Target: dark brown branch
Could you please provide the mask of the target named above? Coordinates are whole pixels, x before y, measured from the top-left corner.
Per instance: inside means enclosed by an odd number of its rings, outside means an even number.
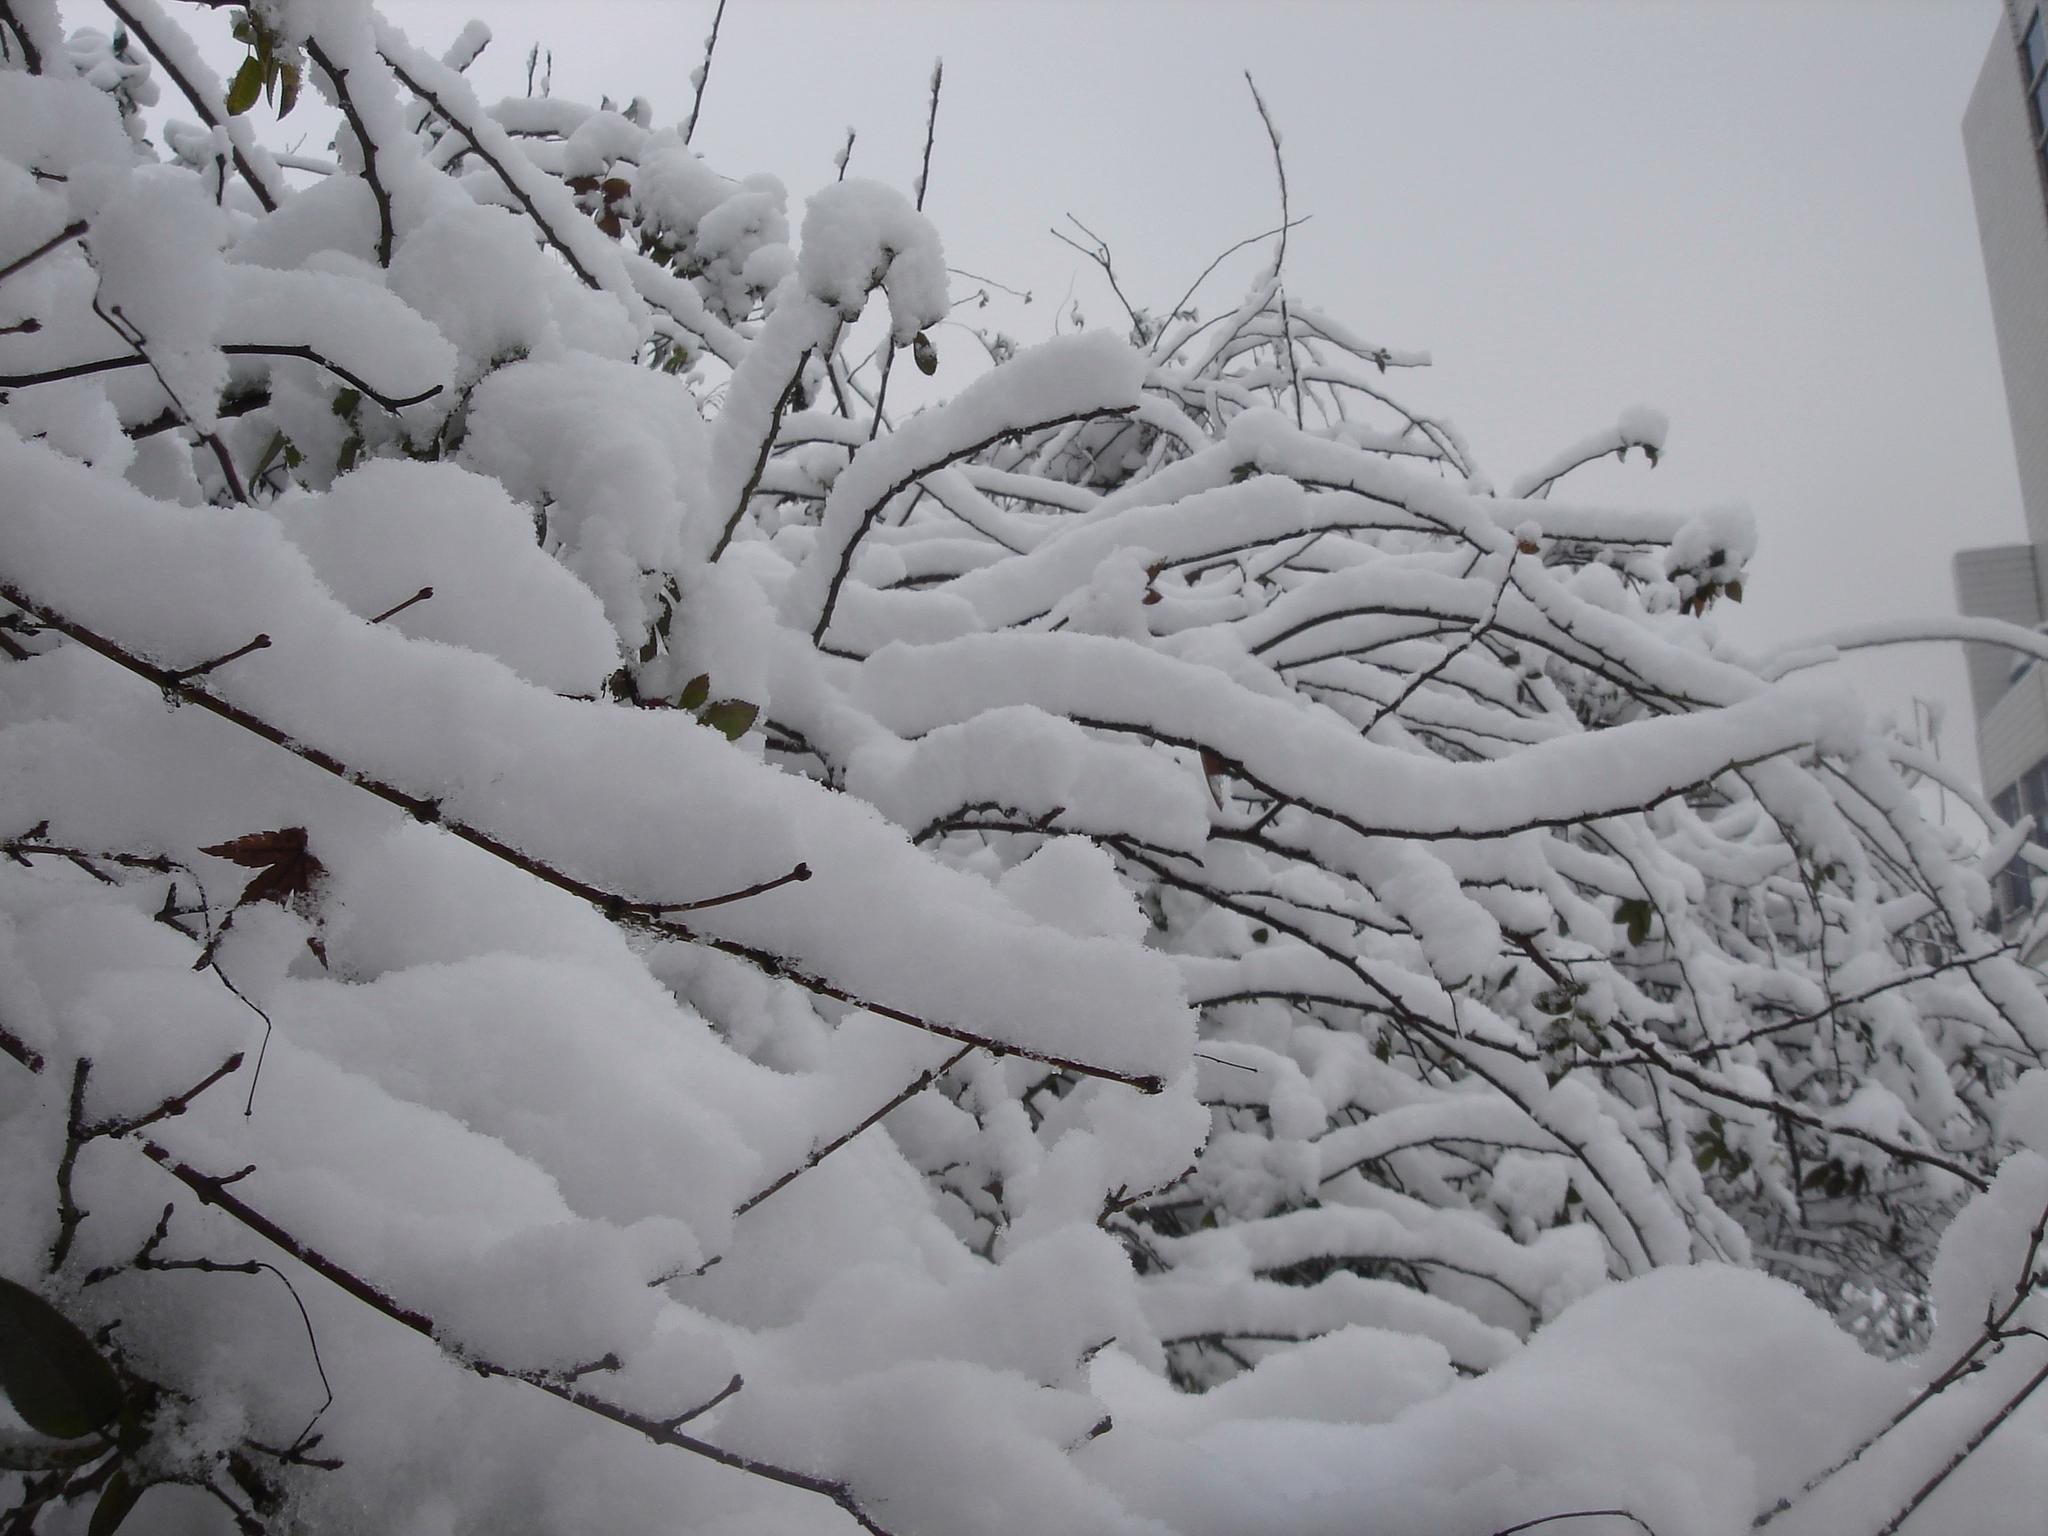
[[[210,129],[220,130],[225,124],[201,94],[197,83],[185,75],[176,60],[159,45],[146,27],[138,23],[130,8],[120,0],[106,0],[107,8],[154,58],[157,64],[178,88],[205,126]],[[274,212],[278,203],[239,145],[231,147],[232,158],[238,171],[266,212]]]
[[[700,1417],[742,1390],[744,1383],[742,1376],[735,1373],[725,1386],[704,1402],[667,1421],[667,1427],[673,1430]]]
[[[227,343],[218,349],[227,356],[257,356],[297,358],[313,363],[341,380],[387,412],[394,413],[440,394],[444,386],[437,384],[411,395],[393,396],[382,392],[348,369],[303,344],[283,344]]]
[[[821,643],[858,546],[880,509],[898,494],[928,474],[975,455],[1008,437],[1039,432],[1063,425],[1130,416],[1136,405],[1092,409],[1064,414],[1036,422],[1010,426],[950,453],[935,461],[916,466],[895,481],[863,509],[860,524],[839,555],[821,611],[812,631],[813,643]]]
[[[1413,675],[1395,698],[1377,711],[1362,733],[1367,736],[1386,718],[1396,715],[1413,695],[1445,671],[1448,667],[1480,641],[1495,622],[1513,575],[1512,551],[1487,614],[1474,625],[1462,641],[1448,648],[1433,665]]]
[[[40,1074],[46,1065],[44,1057],[4,1025],[0,1023],[0,1052],[10,1056],[31,1073]]]
[[[804,1161],[745,1199],[735,1209],[735,1216],[743,1215],[767,1199],[880,1121],[895,1109],[928,1087],[942,1075],[965,1059],[977,1047],[968,1044],[936,1066],[928,1069],[853,1127],[813,1150]]]
[[[1173,319],[1186,309],[1189,302],[1204,281],[1230,256],[1239,250],[1309,221],[1312,215],[1304,215],[1288,224],[1241,239],[1225,249],[1214,258],[1188,287],[1165,317],[1166,326],[1162,327],[1161,339],[1166,335]],[[1182,344],[1192,337],[1182,337]]]
[[[722,556],[741,523],[776,446],[782,420],[795,385],[801,381],[811,350],[807,349],[797,358],[792,377],[780,387],[750,471],[724,522],[709,557],[714,563]],[[828,361],[837,345],[841,327],[835,326],[831,337],[821,350]]]
[[[350,767],[323,749],[296,740],[276,726],[192,682],[139,657],[112,640],[38,602],[13,585],[0,580],[0,597],[89,649],[178,698],[223,719],[420,820],[441,826],[451,835],[553,887],[588,902],[616,924],[657,937],[702,945],[742,960],[810,992],[946,1038],[1156,1093],[1164,1087],[1159,1075],[1124,1072],[990,1038],[961,1027],[858,996],[820,977],[791,967],[783,957],[736,941],[705,935],[622,896],[571,876],[478,828],[444,816],[437,800],[414,795]]]
[[[137,358],[149,369],[174,409],[192,426],[192,413],[148,353],[146,337],[126,316],[118,304],[103,310],[97,290],[89,305],[94,314],[129,345]],[[237,503],[248,505],[249,499],[229,450],[216,431],[200,429],[194,424],[195,435],[212,452],[222,473],[227,488]]]
[[[1289,193],[1279,133],[1250,72],[1246,69],[1245,76],[1256,106],[1269,137],[1275,162],[1281,203],[1281,219],[1278,248],[1274,265],[1284,353],[1291,376],[1297,428],[1304,427],[1304,408],[1297,360],[1294,350],[1288,302],[1282,275],[1290,225]]]
[[[67,1117],[65,1146],[56,1174],[58,1201],[58,1232],[51,1249],[47,1267],[53,1273],[61,1268],[69,1254],[77,1231],[87,1214],[76,1203],[72,1187],[78,1154],[87,1143],[99,1139],[125,1136],[143,1127],[182,1114],[197,1097],[240,1066],[243,1057],[238,1051],[194,1086],[159,1103],[156,1107],[133,1119],[86,1122],[84,1109],[86,1089],[92,1065],[90,1057],[77,1058],[72,1076]]]
[[[595,291],[604,286],[585,266],[568,243],[556,232],[529,195],[498,158],[483,146],[474,130],[430,89],[416,80],[390,54],[384,54],[385,61],[403,85],[443,117],[499,179],[517,201],[547,242],[566,262],[579,279]]]
[[[214,412],[216,419],[231,419],[247,415],[270,405],[270,395],[268,389],[258,388],[232,397],[217,406]],[[183,418],[167,407],[156,416],[139,425],[123,430],[131,440],[139,440],[184,426]]]
[[[691,142],[698,120],[725,7],[726,0],[718,0],[710,32],[706,39],[704,58],[695,75],[693,103],[683,131],[683,142],[687,145]]]
[[[943,75],[943,59],[935,61],[931,78],[927,128],[922,165],[915,187],[915,208],[922,213],[925,200],[935,133],[935,125]],[[885,420],[884,407],[898,347],[892,333],[883,357],[868,435],[869,442],[876,438]]]
[[[703,910],[741,901],[782,887],[789,884],[809,881],[813,875],[807,863],[800,862],[793,869],[782,875],[727,893],[690,902],[651,904],[644,909],[657,914],[662,913]]]
[[[196,1099],[212,1086],[239,1069],[244,1059],[243,1053],[238,1050],[191,1087],[162,1101],[152,1109],[132,1119],[99,1121],[83,1128],[85,1139],[124,1136],[165,1119],[182,1115]]]
[[[1957,1382],[1982,1368],[1982,1357],[2009,1333],[2007,1325],[2039,1288],[2034,1274],[2048,1235],[2048,1207],[2044,1209],[2032,1229],[2010,1300],[2003,1309],[1987,1316],[1985,1325],[1971,1345],[1884,1423],[1824,1471],[1806,1480],[1797,1494],[1783,1498],[1753,1520],[1752,1529],[1763,1528],[1856,1461],[1921,1408]],[[2021,1399],[2039,1384],[2038,1378],[2021,1393]],[[1923,1490],[1921,1498],[1934,1490],[1932,1484]],[[1994,1423],[1982,1431],[1987,1436]]]
[[[389,608],[371,618],[368,622],[377,623],[387,621],[414,604],[431,599],[435,594],[435,589],[430,585],[421,588],[415,593]]]
[[[2037,1390],[2048,1380],[2048,1363],[2044,1365],[1960,1446],[1944,1465],[1920,1487],[1899,1511],[1877,1532],[1875,1536],[1894,1536],[1906,1520]]]
[[[1598,1508],[1557,1513],[1523,1521],[1495,1531],[1491,1536],[1514,1536],[1518,1533],[1563,1520],[1607,1517],[1625,1519],[1650,1536],[1656,1536],[1654,1528],[1626,1508]]]
[[[930,92],[926,135],[920,171],[915,184],[915,207],[920,213],[924,209],[928,188],[932,154],[935,141],[935,126],[943,79],[943,58],[935,60],[929,83]]]
[[[845,1484],[726,1449],[681,1432],[675,1427],[594,1395],[559,1377],[517,1370],[454,1349],[430,1316],[407,1306],[296,1237],[230,1191],[225,1180],[208,1176],[184,1163],[160,1146],[145,1140],[143,1153],[193,1192],[363,1304],[434,1342],[465,1368],[482,1375],[520,1381],[594,1415],[633,1430],[655,1443],[682,1449],[732,1469],[827,1498],[873,1536],[891,1535],[871,1519]]]
[[[70,1088],[65,1147],[55,1176],[58,1196],[58,1231],[48,1258],[47,1269],[53,1273],[61,1268],[71,1249],[77,1229],[87,1215],[76,1204],[72,1189],[77,1156],[88,1137],[84,1121],[84,1098],[91,1065],[89,1058],[81,1057],[75,1063]]]
[[[348,89],[347,70],[337,67],[315,38],[309,37],[305,45],[308,57],[331,81],[336,101],[359,145],[363,164],[363,176],[377,208],[379,228],[376,250],[378,266],[388,268],[391,261],[394,237],[393,211],[390,195],[379,176],[377,166],[377,146],[364,123]]]
[[[230,652],[213,659],[170,674],[175,681],[184,682],[211,672],[228,663],[256,651],[269,648],[272,643],[269,635],[260,633],[250,641]]]
[[[1102,270],[1114,295],[1125,310],[1131,323],[1133,344],[1142,346],[1149,341],[1138,313],[1126,295],[1114,271],[1112,256],[1108,243],[1070,212],[1064,216],[1094,242],[1094,248],[1082,245],[1055,227],[1048,230],[1053,237],[1095,262]]]
[[[27,27],[15,16],[8,0],[0,0],[0,25],[4,25],[13,35],[20,48],[29,73],[39,75],[44,71],[40,53],[29,34]]]
[[[81,220],[71,224],[33,249],[0,268],[0,282],[31,265],[41,258],[86,233],[88,229],[86,222]]]
[[[310,346],[245,343],[226,343],[217,350],[229,356],[291,357],[311,362],[334,375],[385,410],[392,413],[438,395],[444,387],[438,384],[409,396],[392,396],[384,393],[348,369],[315,352]],[[140,356],[97,359],[24,374],[0,375],[0,389],[26,387],[149,364]],[[141,437],[175,424],[167,422],[163,428],[152,424],[134,434]],[[227,415],[246,414],[241,411],[223,411]]]

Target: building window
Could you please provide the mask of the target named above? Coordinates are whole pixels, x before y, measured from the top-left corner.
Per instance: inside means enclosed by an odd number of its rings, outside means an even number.
[[[2016,857],[1991,878],[1997,920],[2001,928],[2009,926],[2029,911],[2031,905],[2030,870],[2023,860]],[[2029,803],[2036,792],[2035,781],[2048,764],[2040,764],[1994,798],[1992,804],[1995,814],[2008,825],[2017,822],[2023,812],[2033,812],[2036,808]],[[2041,838],[2038,821],[2033,837]]]
[[[2023,33],[2021,45],[2021,58],[2037,150],[2048,164],[2048,25],[2041,8],[2037,6]]]

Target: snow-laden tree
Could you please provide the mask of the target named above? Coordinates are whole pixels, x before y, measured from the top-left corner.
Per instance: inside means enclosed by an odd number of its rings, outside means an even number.
[[[793,214],[778,182],[718,174],[648,108],[477,99],[462,71],[488,41],[474,26],[437,59],[356,0],[283,0],[199,17],[247,46],[226,86],[156,0],[109,0],[119,32],[66,31],[49,0],[0,1],[0,1052],[0,1441],[0,1529],[401,1531],[1490,1532],[1514,1527],[1695,1533],[2033,1529],[2048,1159],[2048,1010],[1986,894],[2024,828],[1975,850],[1927,818],[1915,784],[1940,770],[1806,673],[1825,653],[1746,658],[1716,628],[1748,578],[1749,522],[1573,503],[1564,477],[1593,458],[1660,455],[1664,423],[1642,410],[1503,487],[1450,425],[1400,406],[1389,378],[1427,359],[1366,341],[1285,289],[1286,209],[1267,269],[1234,310],[1129,309],[1130,328],[966,355],[937,234],[909,196],[844,174]],[[332,160],[267,153],[256,129],[310,90],[339,114]],[[941,403],[891,407],[889,379],[909,366],[947,386]],[[1795,1290],[1786,1278],[1876,1337],[1867,1352]]]

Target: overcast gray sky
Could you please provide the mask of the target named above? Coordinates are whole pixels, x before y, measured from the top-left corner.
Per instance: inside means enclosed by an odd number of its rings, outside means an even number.
[[[1764,543],[1744,609],[1728,621],[1756,645],[1850,620],[1952,610],[1948,559],[1955,548],[2021,537],[2017,487],[1960,140],[1960,118],[2000,16],[1999,0],[1778,0],[1774,3],[1285,3],[1005,0],[857,5],[838,0],[729,0],[695,143],[723,173],[774,172],[800,200],[827,180],[846,126],[858,130],[852,172],[909,185],[917,170],[931,60],[947,64],[929,203],[953,263],[1035,294],[976,316],[1029,341],[1075,304],[1098,325],[1120,315],[1093,268],[1046,233],[1068,211],[1109,240],[1134,301],[1164,308],[1219,249],[1276,221],[1270,153],[1241,76],[1253,70],[1283,132],[1294,211],[1314,215],[1289,246],[1289,290],[1389,345],[1430,349],[1436,368],[1399,381],[1460,424],[1499,483],[1639,402],[1667,411],[1673,430],[1662,468],[1598,466],[1566,483],[1573,497],[1676,507],[1742,501],[1758,513]],[[527,45],[552,47],[556,94],[651,98],[658,122],[681,119],[715,0],[386,0],[417,43],[439,50],[471,14],[489,21],[497,40],[473,72],[487,98],[521,89]],[[1947,649],[1889,653],[1858,671],[1874,702],[1903,713],[1914,693],[1949,702],[1944,753],[1972,760],[1961,658]],[[1206,311],[1241,294],[1250,258],[1223,271],[1197,301]]]

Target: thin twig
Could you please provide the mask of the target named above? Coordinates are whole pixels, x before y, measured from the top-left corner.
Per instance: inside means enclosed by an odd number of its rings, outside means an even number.
[[[1292,381],[1297,428],[1304,427],[1303,401],[1297,361],[1295,355],[1283,273],[1290,224],[1288,186],[1278,130],[1250,72],[1246,69],[1245,77],[1272,146],[1279,186],[1282,219],[1279,231],[1279,244],[1274,263],[1275,276],[1279,279],[1277,292],[1284,350]]]
[[[943,79],[943,58],[935,60],[930,80],[930,91],[926,137],[920,171],[915,184],[915,208],[922,213],[928,189],[930,166],[935,139],[935,126]],[[869,442],[875,439],[884,422],[884,407],[898,347],[892,333],[882,360],[879,381],[868,436]]]
[[[102,309],[98,290],[89,303],[92,312],[130,346],[138,359],[148,367],[174,408],[192,425],[192,411],[183,401],[147,351],[146,336],[129,321],[118,304]],[[194,427],[195,434],[209,449],[216,459],[228,489],[237,503],[247,505],[249,499],[227,446],[215,431]]]
[[[915,207],[920,213],[924,209],[928,187],[932,155],[935,139],[935,126],[943,79],[943,57],[935,59],[929,82],[930,93],[926,137],[920,170],[915,185]]]
[[[377,163],[378,149],[354,102],[347,83],[348,71],[335,65],[316,38],[309,36],[305,45],[308,57],[331,81],[336,101],[360,147],[364,180],[372,196],[378,215],[377,262],[380,267],[388,268],[392,257],[394,234],[393,208],[390,195],[379,175]]]
[[[409,1307],[297,1237],[229,1190],[229,1180],[210,1176],[194,1169],[154,1142],[143,1143],[144,1154],[197,1195],[375,1311],[434,1342],[466,1368],[479,1374],[519,1381],[602,1418],[631,1429],[651,1441],[687,1451],[733,1469],[824,1497],[842,1509],[872,1536],[891,1536],[865,1512],[847,1484],[735,1452],[683,1433],[671,1425],[592,1394],[556,1376],[514,1369],[457,1349],[431,1316]]]
[[[554,228],[541,211],[526,188],[499,158],[486,148],[475,127],[458,115],[430,88],[418,79],[386,51],[382,56],[402,85],[440,114],[500,180],[541,233],[547,244],[557,252],[586,286],[594,290],[602,290],[604,285],[584,264],[574,249]]]
[[[44,256],[86,233],[89,227],[84,220],[74,222],[30,251],[0,268],[0,282],[31,265]]]
[[[225,123],[199,89],[199,83],[185,74],[178,59],[164,49],[122,0],[106,0],[107,8],[153,57],[157,64],[179,89],[203,124],[209,129],[221,130]],[[278,202],[238,143],[234,144],[231,137],[231,155],[238,171],[266,212],[275,212]]]
[[[1278,234],[1284,236],[1288,229],[1306,224],[1314,215],[1305,215],[1282,225],[1239,240],[1217,255],[1190,284],[1165,318],[1169,323],[1186,309],[1190,300],[1201,285],[1227,258],[1240,250]],[[1167,333],[1162,329],[1162,338]]]
[[[311,346],[243,343],[224,343],[217,349],[226,356],[295,357],[318,365],[391,414],[440,394],[444,386],[438,384],[409,396],[391,396],[381,391],[349,369],[317,353]],[[131,356],[91,360],[23,374],[0,375],[0,389],[26,387],[116,370],[149,365],[143,357]],[[134,433],[139,437],[165,428],[154,423]],[[247,413],[228,409],[216,414],[235,415]]]
[[[1503,568],[1503,574],[1486,615],[1474,624],[1459,643],[1446,649],[1431,666],[1413,675],[1395,698],[1377,710],[1361,734],[1367,736],[1386,719],[1397,714],[1413,695],[1437,677],[1481,640],[1497,618],[1500,608],[1512,579],[1514,552],[1510,551]]]
[[[489,833],[444,815],[439,801],[409,793],[346,764],[320,748],[299,741],[266,720],[130,652],[120,644],[34,600],[17,587],[0,580],[0,597],[121,667],[422,821],[430,824],[553,887],[586,901],[617,925],[659,937],[700,945],[732,956],[814,994],[889,1018],[924,1032],[1130,1086],[1148,1094],[1163,1091],[1163,1081],[1157,1074],[1125,1072],[991,1038],[967,1029],[854,994],[824,978],[790,966],[784,958],[754,946],[701,933],[638,902],[579,879],[513,847]]]
[[[649,904],[646,909],[656,913],[666,913],[704,910],[748,899],[782,887],[789,884],[806,882],[812,878],[812,872],[807,863],[799,862],[794,868],[782,875],[733,891],[688,902]]]
[[[1960,1446],[1944,1465],[1920,1487],[1901,1509],[1877,1532],[1875,1536],[1893,1536],[1910,1516],[2038,1389],[2048,1380],[2048,1363],[2044,1365]]]
[[[784,1173],[737,1205],[734,1212],[735,1216],[743,1215],[850,1142],[901,1105],[927,1088],[940,1076],[958,1064],[977,1047],[968,1044],[938,1065],[928,1069],[849,1130],[814,1149],[800,1164]]]
[[[29,34],[28,29],[14,13],[7,0],[0,0],[0,24],[4,24],[13,35],[21,50],[23,59],[30,74],[40,75],[43,70],[41,55]]]
[[[1654,1529],[1638,1516],[1624,1508],[1600,1508],[1557,1513],[1524,1521],[1498,1530],[1491,1536],[1509,1536],[1562,1520],[1607,1517],[1626,1519],[1651,1536],[1656,1536]]]
[[[666,1421],[669,1429],[675,1429],[702,1416],[741,1391],[745,1384],[741,1375],[736,1372],[723,1387],[704,1402]]]
[[[983,439],[952,452],[937,461],[915,466],[873,498],[863,511],[861,523],[837,559],[822,608],[811,632],[814,643],[821,642],[828,628],[844,582],[850,570],[855,550],[879,510],[908,486],[927,475],[963,459],[971,458],[1005,438],[1028,435],[1066,424],[1130,416],[1136,405],[1089,409],[1007,427]]]
[[[380,623],[388,620],[415,604],[432,598],[435,594],[435,589],[430,585],[421,588],[410,596],[371,618],[369,622]]]
[[[91,1067],[90,1059],[82,1056],[75,1063],[70,1087],[65,1146],[55,1176],[58,1195],[58,1231],[48,1258],[47,1269],[53,1273],[61,1268],[70,1251],[77,1228],[86,1216],[77,1206],[72,1191],[72,1180],[79,1151],[88,1139],[84,1122],[84,1098]]]
[[[706,39],[704,58],[694,76],[695,92],[691,109],[682,135],[685,146],[691,142],[699,116],[710,69],[713,59],[726,0],[718,0],[711,29]]]
[[[167,1098],[143,1114],[124,1120],[113,1119],[95,1122],[82,1128],[85,1140],[125,1136],[162,1120],[182,1115],[197,1098],[213,1085],[238,1070],[244,1059],[243,1052],[236,1051],[191,1087]]]

